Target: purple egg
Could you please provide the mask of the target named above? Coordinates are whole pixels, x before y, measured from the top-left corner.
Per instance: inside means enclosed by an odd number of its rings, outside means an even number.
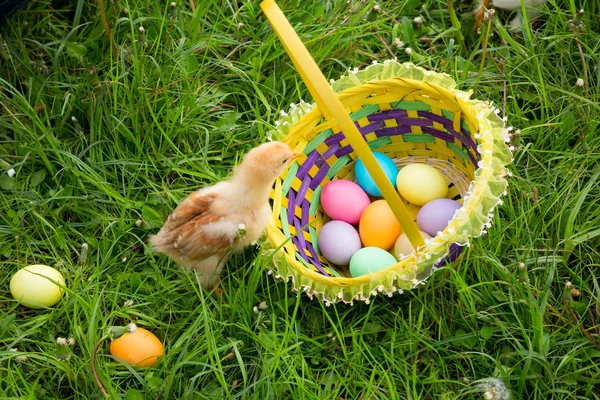
[[[361,247],[361,241],[358,231],[351,225],[342,221],[330,221],[321,228],[318,239],[318,243],[320,251],[327,260],[332,263],[338,265],[348,265],[352,257]]]
[[[433,237],[445,229],[457,210],[461,208],[461,204],[454,200],[444,198],[430,201],[419,210],[417,217],[417,223],[420,229]]]

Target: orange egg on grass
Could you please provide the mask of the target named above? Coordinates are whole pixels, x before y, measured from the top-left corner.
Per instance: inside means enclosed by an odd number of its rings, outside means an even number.
[[[136,366],[144,367],[153,365],[157,362],[159,357],[163,355],[164,351],[163,345],[155,335],[143,328],[138,327],[132,332],[128,332],[124,334],[110,343],[110,354],[121,359],[131,365]]]
[[[365,247],[377,247],[386,250],[391,249],[395,242],[402,232],[401,226],[393,212],[388,204],[385,200],[377,200],[369,205],[362,214],[359,225],[359,232],[362,242]]]

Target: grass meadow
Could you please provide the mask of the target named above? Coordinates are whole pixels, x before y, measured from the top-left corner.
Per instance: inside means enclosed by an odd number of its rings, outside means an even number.
[[[336,79],[349,69],[396,57],[451,76],[477,99],[492,100],[520,134],[514,138],[515,156],[509,190],[488,234],[475,240],[467,258],[454,269],[442,269],[425,285],[401,296],[375,298],[370,304],[326,305],[295,294],[264,272],[270,262],[254,247],[229,260],[221,283],[222,297],[201,289],[195,276],[150,251],[144,241],[160,227],[166,215],[192,190],[222,180],[248,149],[266,140],[280,111],[301,100],[313,101],[256,1],[212,0],[182,2],[125,0],[83,2],[39,0],[11,17],[0,30],[0,399],[103,399],[92,372],[92,350],[110,327],[133,322],[154,332],[165,343],[165,356],[151,369],[121,368],[109,354],[107,342],[98,347],[97,372],[111,399],[600,399],[600,303],[600,8],[595,0],[548,0],[538,21],[525,20],[524,31],[510,32],[507,23],[516,14],[498,10],[479,32],[473,30],[472,3],[435,0],[371,1],[279,1],[280,6],[328,78]],[[55,266],[66,277],[68,293],[53,309],[33,310],[20,306],[9,293],[9,279],[19,268],[35,262]],[[104,2],[113,45],[106,36],[99,5]],[[57,347],[56,337],[74,338],[75,346]],[[586,13],[573,19],[580,8]]]

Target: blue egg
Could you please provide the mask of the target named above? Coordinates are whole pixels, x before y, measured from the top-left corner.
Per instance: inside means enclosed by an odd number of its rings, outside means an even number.
[[[356,180],[360,187],[371,196],[381,197],[382,195],[375,182],[367,170],[363,162],[359,158],[355,164],[355,172]],[[398,168],[392,159],[386,155],[381,153],[373,152],[373,154],[390,182],[396,189],[396,177],[398,173]]]

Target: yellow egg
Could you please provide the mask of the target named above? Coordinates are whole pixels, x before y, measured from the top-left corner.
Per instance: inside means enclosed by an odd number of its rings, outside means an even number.
[[[10,290],[13,297],[23,305],[30,308],[41,308],[50,307],[56,304],[62,297],[64,290],[55,283],[64,286],[65,282],[63,276],[54,268],[44,265],[31,265],[21,269],[14,274],[10,282]]]
[[[414,251],[414,247],[413,247],[405,233],[402,233],[398,238],[394,246],[394,256],[399,259],[405,256],[412,254]],[[422,231],[419,231],[424,240],[430,239],[431,237],[430,235]]]
[[[377,200],[369,205],[362,214],[359,225],[359,232],[362,243],[367,247],[377,247],[386,250],[391,249],[402,230],[401,227],[389,205],[385,200]]]
[[[448,195],[448,187],[447,182],[443,174],[437,169],[426,164],[419,163],[415,163],[403,167],[399,172],[396,179],[397,188],[400,194],[409,202],[419,206],[422,206],[435,199],[444,198]]]

